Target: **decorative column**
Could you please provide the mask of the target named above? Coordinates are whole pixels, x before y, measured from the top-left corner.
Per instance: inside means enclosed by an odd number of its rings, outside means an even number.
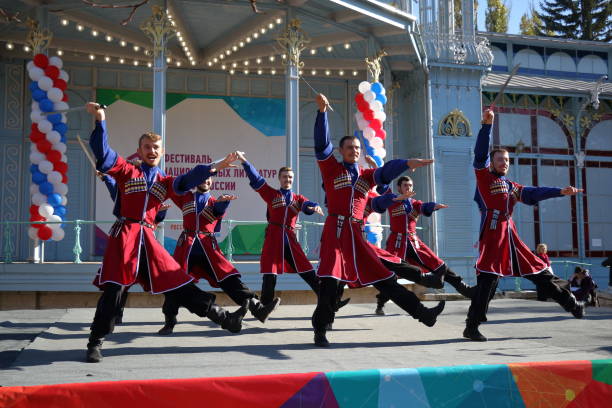
[[[285,88],[286,108],[286,165],[294,169],[295,172],[299,172],[299,69],[304,66],[304,62],[300,60],[300,56],[306,44],[310,42],[306,34],[301,28],[301,21],[298,19],[291,19],[293,10],[289,9],[287,15],[287,24],[285,30],[277,39],[277,41],[287,55],[286,60],[282,63],[286,64]],[[299,193],[299,176],[294,179],[294,190]]]
[[[140,25],[140,29],[150,38],[153,44],[153,56],[154,60],[153,67],[153,132],[159,134],[162,139],[162,145],[165,153],[166,109],[166,72],[167,68],[166,61],[166,47],[167,41],[175,35],[176,31],[163,7],[155,4],[152,8],[152,15]],[[162,223],[156,231],[156,236],[159,242],[163,245],[164,241],[164,231]],[[159,166],[163,171],[165,168],[165,161],[163,155]]]

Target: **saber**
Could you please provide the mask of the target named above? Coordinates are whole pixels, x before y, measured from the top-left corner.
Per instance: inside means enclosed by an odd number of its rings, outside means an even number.
[[[94,169],[95,171],[96,169],[97,171],[95,162],[89,151],[82,140],[78,134],[77,136],[77,140],[80,146]]]
[[[500,101],[502,96],[503,96],[505,89],[509,83],[510,81],[517,72],[520,66],[520,63],[514,66],[508,77],[505,82],[500,89],[497,95],[493,101],[489,106],[489,109],[491,109]]]
[[[306,85],[316,94],[318,95],[321,94],[317,91],[300,75],[299,78],[303,80]],[[334,110],[331,105],[330,105],[328,101],[326,105],[330,110],[330,111],[334,112]]]
[[[76,107],[60,110],[58,110],[50,112],[41,112],[42,115],[46,116],[54,114],[59,114],[77,111],[85,110],[87,108],[84,106],[78,106],[80,107]],[[99,104],[99,109],[105,109],[108,107],[107,106],[103,104]]]

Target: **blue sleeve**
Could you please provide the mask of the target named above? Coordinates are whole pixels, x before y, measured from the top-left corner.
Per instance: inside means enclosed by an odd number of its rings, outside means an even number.
[[[246,161],[242,164],[250,183],[249,183],[251,187],[256,190],[260,188],[265,182],[265,179],[262,177],[251,163]]]
[[[211,176],[211,165],[197,165],[192,169],[188,172],[175,178],[173,185],[174,189],[177,194],[184,194],[193,188],[197,186],[202,183]]]
[[[540,201],[548,199],[562,196],[560,188],[542,187],[523,187],[520,198],[522,203],[529,205],[536,205]]]
[[[427,202],[422,204],[421,211],[422,214],[429,217],[432,215],[435,210],[436,203],[434,202]]]
[[[388,193],[374,198],[372,200],[371,206],[374,211],[378,213],[384,213],[389,207],[395,203],[394,199],[398,196],[392,193]]]
[[[158,212],[155,218],[155,224],[159,224],[159,223],[163,222],[166,216],[167,210],[163,210]]]
[[[307,215],[311,215],[314,214],[314,210],[309,209],[308,207],[314,207],[318,206],[318,203],[310,201],[306,201],[302,204],[302,208],[301,209],[303,213]]]
[[[392,192],[389,186],[390,185],[384,184],[380,185],[377,185],[376,190],[376,192],[380,195],[381,195]]]
[[[316,156],[318,160],[323,160],[327,158],[331,155],[333,151],[333,147],[330,141],[329,132],[329,127],[327,119],[327,112],[317,112],[314,130],[314,143]]]
[[[117,194],[117,189],[116,180],[111,176],[105,174],[104,176],[103,174],[103,180],[108,190],[112,200],[115,201]]]
[[[104,173],[113,167],[116,162],[118,155],[108,144],[108,138],[105,121],[100,122],[96,121],[95,127],[91,134],[89,143],[96,159],[96,169]]]
[[[489,155],[490,136],[492,125],[488,124],[483,124],[478,134],[474,150],[474,160],[473,165],[475,169],[480,169],[488,167]]]
[[[229,206],[230,205],[230,201],[216,201],[213,206],[213,214],[217,217],[224,215],[224,214]]]
[[[374,173],[374,179],[377,185],[386,185],[391,184],[392,181],[402,173],[409,168],[407,164],[407,160],[399,159],[395,159],[386,162],[383,166],[376,169]]]

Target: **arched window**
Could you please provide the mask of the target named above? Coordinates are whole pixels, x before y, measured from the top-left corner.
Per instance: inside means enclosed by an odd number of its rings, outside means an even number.
[[[513,62],[516,64],[521,63],[521,68],[538,69],[544,69],[544,62],[542,56],[535,51],[531,49],[523,49],[514,55]]]
[[[594,55],[587,55],[578,62],[578,66],[577,70],[581,73],[598,74],[604,75],[607,74],[607,69],[606,64],[603,59],[598,56]]]
[[[576,72],[576,65],[574,61],[571,56],[564,52],[556,52],[549,56],[546,62],[546,69],[549,70],[571,72]]]
[[[491,47],[491,50],[493,54],[493,65],[498,66],[507,66],[507,59],[506,54],[504,51],[497,47]]]

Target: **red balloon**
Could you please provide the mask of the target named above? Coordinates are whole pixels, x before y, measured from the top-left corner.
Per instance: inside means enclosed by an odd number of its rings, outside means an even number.
[[[52,146],[50,142],[44,138],[36,143],[38,149],[41,153],[45,153],[49,151],[50,150]]]
[[[30,134],[30,139],[33,143],[37,143],[38,141],[43,140],[45,135],[40,132],[36,130],[37,131],[32,131]]]
[[[53,162],[53,166],[54,170],[59,172],[63,175],[67,173],[68,167],[67,163],[65,163],[60,160],[61,161]]]
[[[362,103],[365,102],[363,94],[359,93],[358,92],[355,96],[355,101],[358,106]]]
[[[381,138],[383,140],[385,140],[387,135],[385,130],[383,129],[377,129],[376,132],[375,136]]]
[[[46,154],[47,160],[53,163],[60,161],[61,161],[62,154],[59,151],[51,149]]]
[[[31,130],[34,131],[39,131],[38,128],[37,123],[32,123],[31,126]]]
[[[69,99],[67,94],[65,92],[62,99],[63,100],[61,101],[68,102]]]
[[[36,222],[45,221],[45,218],[39,215],[31,215],[29,220],[31,221],[29,222]],[[31,227],[39,229],[46,226],[44,225],[46,224],[31,224]]]
[[[360,102],[357,105],[359,111],[363,113],[364,111],[369,109],[369,105],[365,100]]]
[[[38,230],[38,238],[45,241],[51,238],[52,234],[52,230],[48,226],[44,225]]]
[[[362,112],[364,119],[368,121],[372,121],[374,118],[374,112],[370,109],[369,108],[363,111]]]
[[[68,184],[68,178],[66,174],[62,174],[62,183],[67,184]]]
[[[56,66],[52,65],[48,65],[44,70],[46,76],[50,77],[53,80],[57,79],[60,73],[60,71]]]
[[[37,54],[36,56],[35,54],[33,61],[36,66],[40,68],[45,69],[48,65],[49,61],[47,56],[43,54]]]
[[[53,86],[60,89],[60,90],[65,91],[67,87],[67,85],[66,81],[60,78],[54,79]]]
[[[378,130],[382,128],[382,124],[380,120],[375,118],[370,121],[369,125],[374,131]]]
[[[38,213],[39,206],[32,204],[29,209],[30,215],[33,216],[39,216],[39,211]]]

